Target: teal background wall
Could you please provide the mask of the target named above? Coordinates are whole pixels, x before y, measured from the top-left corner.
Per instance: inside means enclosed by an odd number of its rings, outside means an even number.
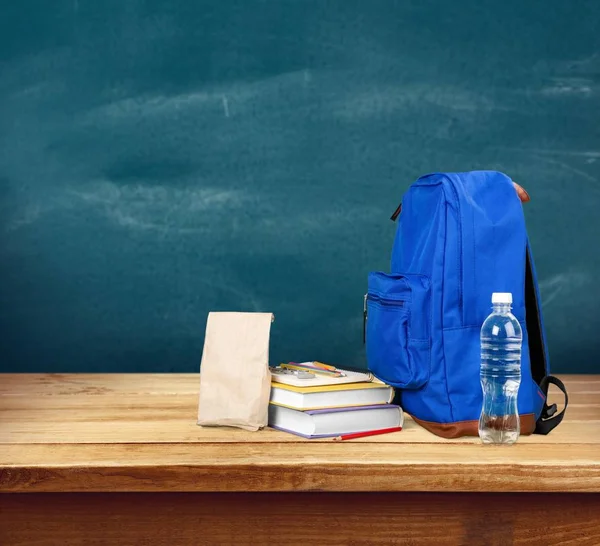
[[[0,0],[0,371],[198,371],[207,313],[211,310],[267,311],[276,313],[272,334],[272,360],[319,359],[341,365],[365,366],[362,338],[362,299],[369,269],[387,269],[395,226],[388,219],[407,187],[420,174],[438,170],[499,169],[524,185],[533,197],[525,212],[540,280],[553,372],[600,372],[600,291],[597,283],[600,272],[600,1],[562,2],[406,0],[223,0],[210,2],[195,0]]]

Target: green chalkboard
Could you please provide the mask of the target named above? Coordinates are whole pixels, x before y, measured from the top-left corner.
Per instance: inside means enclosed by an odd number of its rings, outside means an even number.
[[[394,0],[170,0],[1,0],[0,11],[0,371],[198,371],[207,313],[211,310],[269,311],[277,315],[272,332],[272,361],[316,359],[347,366],[366,366],[362,340],[362,299],[369,269],[387,269],[395,225],[388,219],[411,181],[430,171],[497,169],[509,174],[531,193],[525,212],[538,270],[553,372],[599,372],[600,243],[600,2]]]

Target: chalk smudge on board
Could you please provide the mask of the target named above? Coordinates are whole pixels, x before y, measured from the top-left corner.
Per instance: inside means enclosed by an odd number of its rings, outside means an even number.
[[[583,272],[563,272],[544,280],[540,281],[539,285],[542,301],[542,307],[544,308],[548,306],[561,295],[566,295],[574,289],[579,288],[590,281],[590,275]]]
[[[179,233],[195,232],[205,227],[200,213],[208,213],[220,210],[242,206],[245,196],[239,191],[222,190],[211,188],[174,188],[166,186],[155,186],[129,185],[119,186],[109,181],[105,181],[96,184],[85,190],[72,191],[72,194],[88,204],[97,206],[107,217],[119,226],[142,230],[158,230],[173,229]]]
[[[568,96],[575,96],[590,97],[594,92],[594,83],[592,80],[585,78],[572,78],[552,78],[552,82],[551,85],[546,86],[541,89],[540,93],[545,96],[553,97]]]
[[[38,220],[47,209],[36,203],[32,205],[28,205],[23,209],[22,213],[9,222],[6,228],[7,232],[14,231],[32,224]]]
[[[89,184],[84,188],[71,189],[67,188],[42,202],[28,203],[17,209],[16,213],[6,226],[6,232],[15,231],[34,223],[47,214],[53,212],[71,210],[80,210],[82,203],[94,209],[117,226],[139,231],[159,231],[163,233],[172,230],[178,234],[195,233],[209,229],[213,213],[218,213],[225,208],[232,210],[243,206],[246,196],[243,192],[210,188],[177,188],[158,186],[147,187],[138,184],[118,185],[108,181]]]
[[[308,85],[312,80],[312,75],[310,71],[311,70],[305,69],[303,72],[303,79],[304,87],[307,87]]]
[[[598,159],[600,158],[600,151],[573,151],[567,150],[543,149],[533,148],[535,149],[521,148],[502,148],[513,151],[518,151],[526,153],[542,154],[547,155],[558,155]]]
[[[546,156],[542,155],[532,154],[536,157],[545,162],[559,167],[572,173],[577,175],[582,178],[591,182],[597,183],[597,179],[591,175],[581,170],[574,167],[563,161],[560,161],[556,159],[552,159]]]
[[[306,81],[305,71],[291,71],[267,77],[251,82],[237,82],[233,84],[207,86],[203,88],[184,93],[172,94],[141,94],[116,100],[97,106],[92,107],[85,116],[85,121],[89,124],[106,123],[108,118],[146,117],[151,116],[170,115],[175,110],[185,108],[195,109],[214,108],[215,101],[220,99],[225,117],[231,117],[230,103],[232,96],[236,104],[258,99],[268,102],[280,94],[284,90],[293,88]],[[312,80],[312,73],[308,78]]]
[[[226,96],[224,94],[222,97],[222,101],[224,112],[225,117],[228,118],[229,118],[230,114],[229,111],[228,100]]]

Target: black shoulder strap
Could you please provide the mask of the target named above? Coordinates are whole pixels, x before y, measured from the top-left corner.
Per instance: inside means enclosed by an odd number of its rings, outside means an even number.
[[[560,413],[556,414],[557,408],[556,403],[549,406],[545,403],[539,419],[538,419],[534,433],[537,434],[547,435],[551,431],[560,424],[564,416],[568,403],[568,395],[564,384],[556,377],[549,375],[543,378],[540,384],[540,388],[546,397],[547,399],[549,385],[553,384],[556,386],[563,392],[565,400],[565,404],[563,409]]]
[[[545,435],[559,425],[563,418],[568,404],[568,395],[564,384],[557,378],[547,374],[547,357],[541,322],[541,308],[535,284],[535,276],[530,249],[527,244],[526,257],[525,292],[526,321],[529,343],[531,371],[534,381],[538,384],[546,400],[547,398],[549,385],[554,383],[565,395],[565,406],[560,413],[556,414],[557,408],[556,404],[549,405],[545,402],[540,416],[537,422],[534,433]]]
[[[547,373],[548,367],[548,360],[542,327],[541,316],[541,306],[538,300],[538,293],[535,286],[535,276],[529,244],[527,244],[526,253],[525,292],[525,305],[526,325],[529,343],[530,362],[533,380],[539,385]]]

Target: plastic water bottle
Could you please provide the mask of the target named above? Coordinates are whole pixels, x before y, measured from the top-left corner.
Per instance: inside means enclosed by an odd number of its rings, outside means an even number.
[[[481,363],[480,376],[483,393],[483,402],[479,425],[479,435],[483,443],[511,444],[517,441],[520,433],[520,424],[517,403],[518,392],[521,379],[521,362],[522,330],[518,321],[511,312],[512,293],[493,293],[492,298],[493,311],[483,323],[480,334],[481,352]]]

